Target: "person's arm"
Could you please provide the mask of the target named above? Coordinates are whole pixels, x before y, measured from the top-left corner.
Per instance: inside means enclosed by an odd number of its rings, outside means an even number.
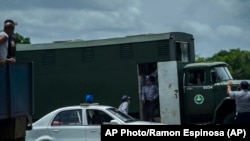
[[[228,95],[232,92],[231,87],[229,84],[227,87],[227,93]]]
[[[151,76],[156,78],[158,75],[157,69],[152,73],[150,74]]]
[[[119,110],[124,113],[127,113],[127,109],[126,111],[127,106],[125,102],[122,102],[120,106],[119,105]]]
[[[154,92],[155,94],[153,98],[154,98],[155,101],[157,99],[159,95],[158,88],[155,84],[154,87]]]
[[[128,114],[128,103],[126,102],[124,102],[122,107],[122,111],[127,114]]]
[[[15,58],[16,60],[16,44],[13,38],[11,41],[11,57]]]
[[[145,99],[145,87],[144,86],[142,87],[141,100],[144,101]]]
[[[229,81],[227,87],[227,94],[229,95],[232,91],[232,85],[233,85],[232,81]]]
[[[14,39],[12,36],[10,43],[10,50],[9,54],[10,52],[9,56],[11,57],[7,58],[6,62],[8,62],[15,63],[16,61],[16,44]]]
[[[0,37],[0,44],[2,44],[6,42],[8,38],[8,37],[3,35],[1,36]]]
[[[0,44],[4,44],[8,39],[8,35],[6,34],[1,34],[0,37]],[[0,60],[0,66],[6,63],[6,60]]]
[[[7,62],[13,63],[16,62],[15,58],[11,57],[13,58],[7,58],[6,61]]]

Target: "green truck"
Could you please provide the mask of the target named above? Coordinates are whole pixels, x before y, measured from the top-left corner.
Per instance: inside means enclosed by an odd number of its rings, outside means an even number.
[[[32,129],[31,125],[32,121],[33,111],[34,86],[33,62],[19,62],[15,63],[7,63],[5,67],[0,67],[0,108],[0,141],[25,141],[26,130],[30,130]]]
[[[233,78],[228,70],[226,62],[213,62],[191,63],[185,64],[174,61],[169,62],[162,62],[158,63],[159,82],[160,98],[160,118],[162,122],[172,124],[233,124],[233,121],[235,113],[235,101],[229,98],[226,92],[227,88],[227,81],[232,80],[234,84],[233,89],[238,91],[241,80],[233,80]]]
[[[36,120],[51,111],[57,108],[69,105],[76,105],[85,101],[85,96],[91,93],[94,97],[94,102],[118,107],[120,103],[121,97],[125,94],[131,96],[131,101],[129,109],[129,114],[137,118],[142,119],[141,89],[144,82],[144,77],[153,73],[156,69],[158,73],[159,99],[159,106],[155,113],[156,119],[168,124],[201,124],[214,123],[218,124],[222,123],[226,115],[234,111],[234,101],[227,99],[226,89],[227,81],[233,79],[227,68],[227,64],[222,62],[195,63],[195,50],[194,43],[195,39],[192,34],[181,32],[168,32],[170,33],[149,34],[137,35],[105,39],[89,40],[80,40],[56,41],[52,43],[34,44],[27,44],[17,45],[17,57],[19,61],[31,61],[35,63],[34,73],[35,71],[35,92],[34,103],[35,103],[33,120]],[[189,78],[197,76],[198,71],[203,80],[203,83],[196,85],[189,84]],[[225,104],[230,104],[232,108],[228,108],[224,109]],[[235,85],[240,84],[236,80]]]

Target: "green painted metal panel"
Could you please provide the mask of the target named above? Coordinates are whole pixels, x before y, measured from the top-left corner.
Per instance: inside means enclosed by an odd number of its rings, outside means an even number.
[[[175,60],[176,58],[175,49],[175,41],[189,42],[189,55],[190,61],[194,61],[195,56],[192,51],[194,50],[193,41],[193,35],[185,33],[173,32],[174,33],[154,34],[132,36],[120,38],[86,41],[69,42],[51,43],[47,44],[21,45],[17,45],[17,57],[19,61],[33,61],[35,64],[35,102],[35,114],[34,119],[36,119],[56,108],[69,105],[77,105],[85,101],[85,94],[92,93],[94,96],[94,101],[101,104],[105,104],[117,107],[119,106],[121,96],[125,94],[131,96],[131,103],[129,111],[132,113],[139,113],[139,107],[138,80],[137,65],[141,63],[148,63]]]

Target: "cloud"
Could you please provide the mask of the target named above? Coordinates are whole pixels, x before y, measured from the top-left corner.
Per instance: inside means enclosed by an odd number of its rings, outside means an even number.
[[[248,49],[250,38],[250,26],[249,28],[250,19],[248,13],[250,13],[250,0],[208,0],[204,1],[198,0],[154,0],[110,0],[107,2],[103,0],[76,0],[72,1],[54,0],[14,0],[8,1],[4,0],[0,0],[0,4],[1,13],[0,20],[3,21],[8,18],[13,19],[19,23],[15,31],[26,37],[30,37],[32,43],[44,43],[62,40],[84,39],[83,40],[108,38],[141,34],[171,32],[186,32],[194,35],[195,39],[196,53],[205,56],[210,56],[221,49],[239,47],[243,49]]]
[[[22,33],[26,36],[31,37],[31,41],[36,43],[42,41],[40,38],[60,40],[69,40],[73,37],[89,39],[92,38],[106,38],[111,36],[120,35],[121,33],[125,34],[132,31],[135,31],[143,27],[143,23],[140,22],[140,12],[137,7],[139,4],[137,0],[130,0],[122,1],[112,0],[108,3],[101,0],[97,0],[85,1],[77,0],[73,2],[54,0],[56,1],[43,1],[40,0],[36,1],[29,1],[25,4],[18,2],[14,4],[12,1],[13,6],[19,4],[23,6],[14,8],[14,10],[5,17],[15,17],[14,19],[18,21],[20,27],[22,27]],[[2,13],[7,15],[8,11]],[[102,34],[106,31],[106,35]],[[19,31],[18,26],[16,31]]]
[[[210,26],[208,24],[197,22],[199,21],[184,21],[181,25],[182,29],[185,30],[190,31],[191,33],[191,30],[193,34],[196,34],[196,36],[206,36],[210,34],[211,34],[212,30]]]
[[[243,35],[243,31],[242,28],[238,27],[239,26],[229,25],[222,25],[220,26],[216,29],[218,34],[223,36],[230,37],[240,37]]]
[[[139,0],[128,0],[124,1],[118,0],[109,0],[109,2],[108,2],[101,0],[76,0],[72,1],[64,0],[22,0],[24,1],[18,0],[10,0],[12,1],[1,0],[1,4],[0,6],[1,10],[5,11],[6,10],[11,10],[8,8],[22,10],[33,10],[38,8],[49,9],[60,9],[75,10],[79,10],[86,9],[98,11],[115,11],[118,9],[130,6],[139,4],[138,1]]]

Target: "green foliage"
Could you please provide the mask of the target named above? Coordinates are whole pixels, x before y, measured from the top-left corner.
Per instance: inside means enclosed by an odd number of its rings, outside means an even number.
[[[30,42],[30,38],[26,37],[24,37],[21,35],[17,33],[15,33],[16,39],[17,44],[28,44],[32,43]]]
[[[222,61],[228,63],[229,65],[228,67],[234,79],[249,79],[250,77],[250,51],[242,50],[238,49],[232,49],[228,51],[224,50],[222,50],[211,57],[207,58],[198,57],[196,58],[196,62],[217,61]]]

